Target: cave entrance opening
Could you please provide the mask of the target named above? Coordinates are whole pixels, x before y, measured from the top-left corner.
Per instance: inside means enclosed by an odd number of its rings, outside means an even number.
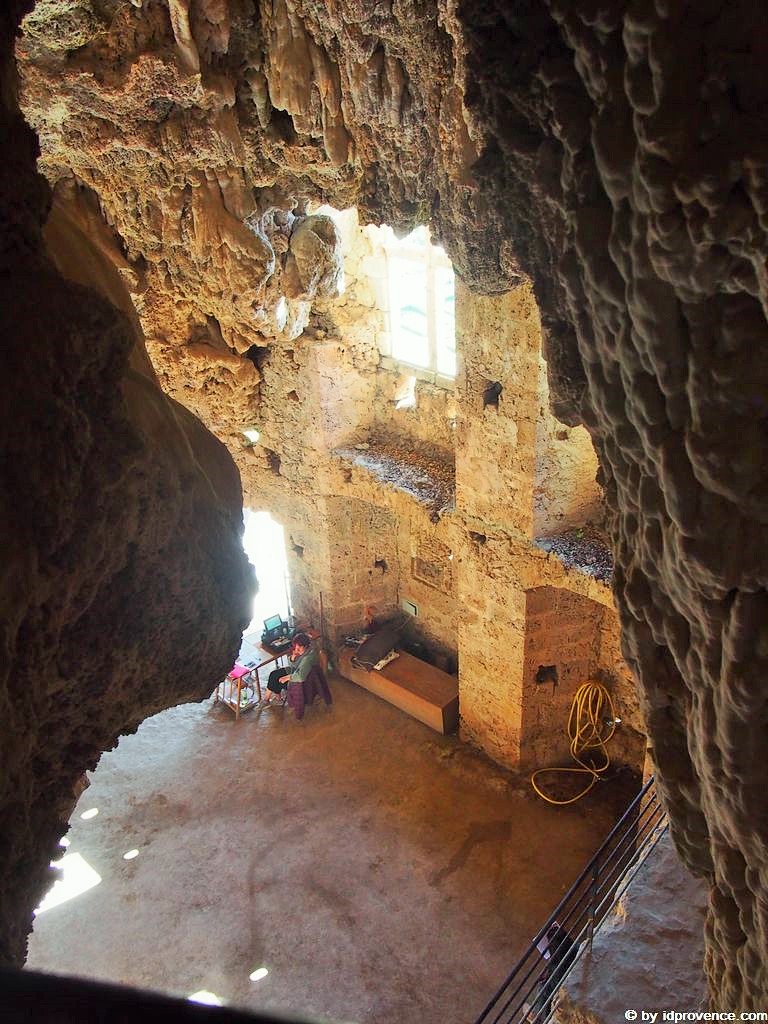
[[[245,632],[249,634],[256,631],[261,632],[266,619],[277,614],[286,622],[292,614],[290,584],[283,526],[274,519],[269,512],[244,509],[244,523],[243,546],[249,560],[254,567],[258,584],[258,591],[253,600],[252,619]]]

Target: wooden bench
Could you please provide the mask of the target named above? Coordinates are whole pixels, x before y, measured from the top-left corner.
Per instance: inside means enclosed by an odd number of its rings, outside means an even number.
[[[404,652],[398,652],[400,656],[380,670],[367,670],[352,664],[355,648],[341,648],[339,656],[339,671],[342,676],[356,683],[442,734],[454,733],[458,728],[459,717],[458,702],[458,679]]]

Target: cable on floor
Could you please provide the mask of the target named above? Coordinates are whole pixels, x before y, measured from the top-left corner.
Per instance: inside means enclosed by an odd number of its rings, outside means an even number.
[[[588,793],[610,765],[607,744],[614,734],[617,722],[612,697],[604,685],[594,681],[587,681],[578,688],[572,703],[567,726],[571,755],[579,766],[544,768],[538,770],[531,775],[531,783],[537,794],[550,804],[565,805],[576,802]],[[537,783],[537,778],[549,773],[583,774],[589,776],[589,781],[585,788],[573,797],[561,800],[547,795]],[[584,757],[591,751],[597,752],[597,764],[591,755],[588,760]]]

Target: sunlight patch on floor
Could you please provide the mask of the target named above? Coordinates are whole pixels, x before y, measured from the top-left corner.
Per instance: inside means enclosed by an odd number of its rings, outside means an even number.
[[[79,853],[71,853],[50,864],[62,871],[62,875],[53,885],[35,912],[36,917],[51,909],[80,895],[99,884],[102,880],[100,875],[90,866]]]
[[[221,1006],[225,1005],[222,999],[214,993],[204,990],[200,990],[187,997],[187,1000],[193,1002],[206,1005]]]

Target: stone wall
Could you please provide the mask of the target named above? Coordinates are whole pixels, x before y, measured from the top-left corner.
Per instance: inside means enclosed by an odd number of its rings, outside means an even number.
[[[533,490],[538,393],[539,317],[531,289],[522,286],[501,298],[474,296],[457,281],[456,294],[457,316],[456,329],[460,368],[457,384],[457,507],[466,515],[492,523],[502,524],[527,539],[533,536]]]
[[[646,755],[647,742],[646,729],[635,678],[621,652],[621,634],[619,618],[613,608],[603,618],[600,631],[597,676],[608,687],[614,701],[616,714],[622,720],[612,739],[610,751],[612,759],[639,769],[643,766]]]
[[[603,497],[596,479],[598,468],[597,458],[591,438],[583,426],[568,426],[558,421],[550,411],[550,400],[545,361],[539,358],[539,404],[536,427],[536,460],[534,494],[534,537],[544,537],[589,523],[602,524],[604,517]]]
[[[539,587],[528,591],[525,596],[526,612],[523,676],[521,739],[521,763],[526,767],[541,767],[558,763],[569,764],[569,742],[566,731],[570,709],[578,687],[593,677],[598,666],[601,625],[607,611],[605,607],[579,595],[549,587]],[[536,681],[548,667],[556,672],[556,680]]]
[[[358,631],[372,613],[381,618],[391,616],[397,608],[401,582],[398,520],[391,510],[345,496],[327,499],[327,521],[322,525],[328,532],[330,553],[330,570],[326,595],[329,636],[335,647],[346,635]]]

